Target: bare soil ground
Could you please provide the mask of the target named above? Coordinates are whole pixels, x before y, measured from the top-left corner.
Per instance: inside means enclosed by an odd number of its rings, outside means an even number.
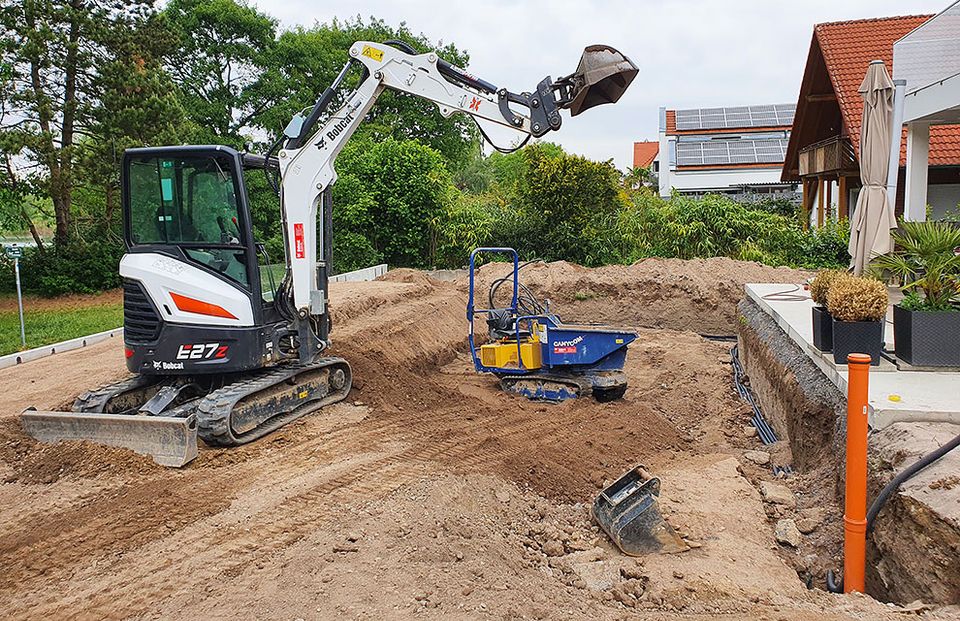
[[[0,372],[0,607],[5,618],[154,619],[501,618],[772,619],[782,620],[902,619],[904,614],[864,596],[838,596],[806,588],[784,556],[795,553],[776,544],[768,511],[741,464],[747,412],[730,388],[729,345],[702,339],[696,332],[728,332],[742,279],[796,281],[804,274],[738,263],[660,263],[590,271],[564,264],[528,267],[524,278],[556,292],[555,307],[567,318],[644,325],[628,356],[629,391],[621,402],[541,405],[502,394],[493,378],[475,374],[466,351],[465,282],[435,282],[419,273],[399,269],[376,283],[340,283],[333,288],[336,351],[354,365],[355,386],[348,400],[310,416],[252,445],[228,450],[202,448],[199,458],[184,470],[163,469],[132,453],[75,443],[43,447],[22,434],[16,414],[25,406],[57,407],[88,387],[123,376],[122,355],[114,343],[104,343]],[[694,547],[685,553],[628,559],[611,546],[589,517],[589,503],[604,484],[639,462],[663,478],[662,511]],[[480,276],[487,284],[503,266],[490,266]],[[576,291],[609,292],[587,298]],[[719,264],[731,273],[710,273]],[[945,610],[927,618],[948,618]]]

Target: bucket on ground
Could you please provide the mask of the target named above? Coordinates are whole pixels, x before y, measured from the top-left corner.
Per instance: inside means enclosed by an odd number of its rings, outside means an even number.
[[[615,482],[601,491],[593,506],[593,514],[598,523],[620,550],[629,555],[636,556],[659,552],[669,553],[685,551],[689,548],[662,516],[658,502],[660,491],[660,480],[649,473],[641,464],[623,475]]]

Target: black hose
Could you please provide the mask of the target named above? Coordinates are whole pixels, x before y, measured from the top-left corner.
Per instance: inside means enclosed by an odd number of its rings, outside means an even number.
[[[960,445],[960,434],[937,449],[927,454],[893,478],[881,491],[868,510],[866,518],[866,534],[871,534],[876,518],[889,498],[902,484],[933,463]],[[843,593],[843,580],[836,582],[833,570],[829,570],[826,575],[828,591],[835,593]]]
[[[518,282],[518,311],[525,315],[539,315],[544,313],[544,306],[527,286]],[[495,280],[491,283],[488,295],[488,303],[490,308],[494,308],[495,304],[494,300],[497,292],[502,284],[508,281],[512,281],[513,273]],[[542,259],[535,259],[524,262],[518,266],[517,272],[534,263],[542,262]]]
[[[837,583],[834,571],[832,569],[827,571],[826,577],[827,587],[828,591],[832,593],[843,593],[843,581],[842,576]]]
[[[944,445],[922,457],[916,462],[901,472],[884,487],[871,505],[867,513],[866,533],[870,533],[877,516],[890,496],[907,480],[960,445],[960,434]]]
[[[286,137],[283,133],[269,148],[264,158],[264,175],[268,184],[276,195],[280,197],[280,189],[275,177],[271,173],[269,164],[272,154]]]

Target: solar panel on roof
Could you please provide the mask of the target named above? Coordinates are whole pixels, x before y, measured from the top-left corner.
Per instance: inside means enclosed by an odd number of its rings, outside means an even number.
[[[778,164],[785,160],[786,147],[788,140],[781,138],[769,138],[767,139],[748,139],[693,141],[681,141],[676,143],[677,155],[677,164],[681,166],[714,165],[763,163]]]
[[[676,110],[676,122],[678,130],[719,129],[778,126],[785,126],[792,125],[795,112],[795,104],[779,104],[775,105],[744,106],[724,108],[708,108]]]

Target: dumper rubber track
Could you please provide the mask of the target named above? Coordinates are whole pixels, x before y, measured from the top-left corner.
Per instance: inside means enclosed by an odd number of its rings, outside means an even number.
[[[555,402],[563,400],[562,398],[555,399],[549,398],[537,398],[531,397],[521,391],[526,387],[528,391],[535,390],[537,386],[544,390],[560,391],[564,387],[578,398],[589,397],[592,393],[592,385],[589,379],[553,374],[526,374],[524,375],[508,375],[500,378],[501,387],[505,391],[536,400]]]
[[[236,446],[250,442],[324,406],[343,400],[349,393],[352,383],[351,368],[343,358],[323,358],[307,364],[292,364],[265,371],[247,379],[236,382],[210,392],[198,402],[195,410],[198,424],[198,435],[205,443],[215,446]]]

